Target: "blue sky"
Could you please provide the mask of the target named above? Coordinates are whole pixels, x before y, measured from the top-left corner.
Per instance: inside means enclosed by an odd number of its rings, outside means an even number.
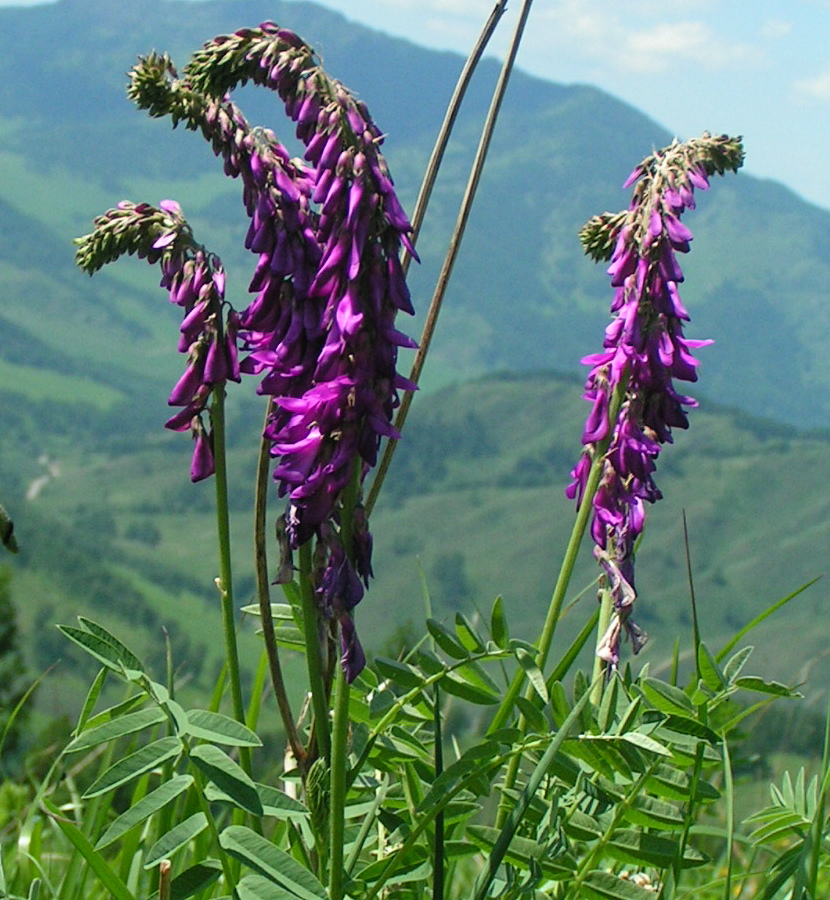
[[[743,134],[747,154],[746,169],[755,175],[779,180],[813,203],[830,209],[830,0],[611,0],[535,0],[518,64],[527,71],[561,83],[591,83],[634,105],[683,139],[705,131]],[[335,9],[349,18],[430,47],[467,52],[493,6],[493,0],[322,0],[322,5]],[[504,52],[522,1],[512,0],[491,48],[494,54]],[[41,0],[0,0],[0,5],[31,5]]]
[[[830,0],[612,0],[534,0],[518,64],[527,71],[561,83],[591,83],[632,104],[684,139],[705,131],[743,134],[747,154],[746,168],[750,173],[779,180],[813,203],[830,209]],[[467,52],[492,8],[494,0],[323,0],[323,4],[355,20],[428,46]],[[522,1],[511,0],[493,46],[496,53],[504,52]]]

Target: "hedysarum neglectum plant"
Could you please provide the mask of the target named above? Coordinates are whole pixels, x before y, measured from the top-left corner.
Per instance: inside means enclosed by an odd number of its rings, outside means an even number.
[[[634,171],[635,197],[628,211],[591,220],[583,235],[590,253],[611,261],[614,318],[602,352],[585,360],[592,366],[585,393],[592,406],[570,492],[578,502],[577,522],[542,634],[535,646],[510,636],[501,597],[493,605],[489,630],[459,615],[454,629],[428,621],[431,648],[419,642],[404,659],[379,660],[349,689],[364,660],[351,616],[371,575],[372,540],[360,490],[383,437],[395,435],[390,422],[399,389],[412,387],[394,372],[398,347],[409,343],[393,326],[398,310],[412,311],[397,255],[410,236],[378,148],[381,136],[362,105],[318,68],[306,46],[290,32],[268,25],[212,41],[179,76],[166,57],[149,57],[133,70],[131,93],[140,106],[203,131],[233,177],[240,177],[250,225],[245,246],[256,256],[252,301],[241,314],[229,307],[219,258],[195,243],[178,204],[122,205],[99,219],[79,251],[79,262],[90,271],[124,253],[135,252],[162,266],[162,284],[184,312],[179,349],[189,357],[169,402],[181,410],[167,424],[194,434],[193,480],[224,470],[222,403],[226,381],[255,374],[269,403],[256,500],[265,494],[269,453],[277,459],[274,475],[289,508],[278,520],[279,574],[288,602],[278,614],[293,624],[280,636],[296,647],[297,624],[304,628],[313,707],[305,732],[283,713],[290,750],[278,779],[302,780],[303,800],[252,778],[246,748],[254,747],[264,667],[260,667],[245,728],[218,713],[222,680],[208,710],[184,710],[167,687],[152,682],[133,653],[99,625],[64,632],[145,695],[90,719],[104,673],[99,675],[67,753],[93,750],[104,741],[134,742],[139,750],[108,764],[81,799],[59,807],[42,791],[45,810],[114,897],[147,896],[150,869],[159,865],[158,895],[352,897],[370,900],[399,890],[453,896],[639,897],[656,890],[674,896],[681,872],[707,861],[687,840],[702,803],[719,794],[702,776],[720,742],[727,772],[726,726],[717,734],[709,716],[739,688],[745,649],[724,665],[711,653],[694,695],[645,675],[589,679],[577,672],[570,702],[564,680],[593,630],[596,612],[550,672],[545,665],[574,553],[589,524],[605,579],[610,623],[603,627],[599,653],[613,670],[625,628],[636,644],[643,638],[629,618],[635,596],[633,548],[644,524],[645,505],[661,496],[654,482],[657,455],[695,401],[676,391],[673,382],[696,379],[695,341],[684,338],[676,254],[688,251],[691,235],[679,219],[712,174],[740,166],[740,143],[710,136],[654,154]],[[227,93],[245,79],[277,89],[307,149],[306,161],[293,160],[268,129],[250,127]],[[444,763],[446,695],[496,710],[488,734]],[[125,813],[96,805],[95,820],[79,829],[83,800],[120,792],[132,777],[140,782]],[[271,615],[267,567],[259,565],[257,583],[263,627]],[[518,677],[504,694],[484,664],[495,667],[517,664]],[[495,830],[481,823],[498,790],[502,796]],[[233,632],[229,570],[222,570],[220,585]],[[147,745],[137,731],[161,726],[165,735]],[[273,627],[264,646],[277,647]],[[120,858],[107,848],[121,842]]]
[[[359,506],[361,482],[375,464],[381,438],[398,436],[390,422],[401,390],[415,387],[396,372],[397,348],[415,344],[394,326],[397,311],[413,312],[398,255],[402,245],[414,252],[409,240],[410,224],[398,201],[380,147],[382,136],[363,103],[323,72],[309,47],[291,32],[269,23],[206,43],[180,77],[166,55],[142,58],[131,73],[129,95],[139,107],[200,130],[224,162],[225,173],[243,181],[243,201],[251,222],[245,244],[258,258],[250,289],[255,298],[242,313],[230,312],[222,337],[228,374],[237,380],[239,372],[262,376],[258,391],[274,399],[264,436],[278,462],[273,473],[281,496],[288,495],[285,536],[294,551],[316,538],[319,545],[313,574],[320,608],[340,636],[342,662],[351,681],[366,663],[350,615],[371,575],[371,537]],[[211,435],[201,422],[215,361],[219,359],[209,339],[188,343],[189,363],[169,402],[185,407],[167,426],[192,429],[197,438],[193,478],[211,474]],[[251,126],[227,95],[234,87],[249,80],[278,91],[305,147],[307,163],[292,159],[271,130]],[[201,275],[209,256],[203,252],[189,262],[186,276],[174,271],[173,262],[163,262],[164,282],[176,296]],[[118,255],[115,248],[105,260],[95,249],[94,232],[79,249],[79,263],[89,272]],[[143,254],[154,261],[172,238],[164,234],[151,239]],[[182,344],[188,339],[199,312],[188,308]],[[107,217],[123,220],[114,211],[95,223],[102,236]],[[247,355],[236,365],[236,336]],[[171,202],[156,214],[180,215]],[[354,482],[347,509],[342,500]],[[224,291],[224,277],[212,281]]]
[[[595,555],[604,574],[601,592],[608,592],[612,614],[596,648],[598,656],[614,668],[618,663],[621,632],[626,632],[637,654],[647,637],[630,617],[637,594],[634,581],[634,550],[645,524],[645,505],[662,497],[653,477],[661,445],[672,440],[672,428],[688,428],[686,409],[697,406],[695,399],[677,392],[674,381],[696,382],[698,361],[692,352],[712,341],[685,339],[682,324],[690,318],[681,300],[678,287],[684,277],[676,254],[689,252],[692,234],[679,218],[686,209],[695,209],[694,191],[708,189],[710,176],[739,168],[744,158],[740,139],[704,134],[701,138],[673,145],[646,158],[632,173],[623,187],[636,184],[628,211],[591,218],[580,234],[584,247],[594,259],[611,259],[608,273],[614,290],[611,324],[607,327],[602,351],[582,359],[591,369],[583,395],[592,405],[581,439],[585,449],[573,472],[567,495],[579,505],[587,499],[593,506],[591,529]],[[594,466],[599,467],[597,487],[590,498],[585,497],[589,476]]]

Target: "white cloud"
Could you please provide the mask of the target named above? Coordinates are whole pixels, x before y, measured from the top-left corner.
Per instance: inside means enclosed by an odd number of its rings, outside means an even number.
[[[810,78],[795,81],[793,86],[798,97],[802,100],[810,100],[824,102],[830,101],[830,65],[827,65],[822,72],[815,76]]]
[[[745,44],[730,42],[720,39],[707,24],[697,21],[681,21],[672,23],[660,23],[645,29],[630,31],[624,35],[617,53],[617,60],[629,71],[653,72],[665,72],[678,60],[699,64],[707,70],[717,70],[731,67],[745,63],[752,55],[751,49]]]
[[[603,2],[586,5],[580,0],[548,0],[537,15],[533,41],[539,46],[544,38],[553,46],[561,47],[573,58],[579,57],[593,67],[622,73],[659,74],[666,72],[679,62],[695,64],[708,71],[738,68],[754,60],[758,53],[748,44],[721,36],[708,22],[700,18],[710,5],[708,0],[683,5],[683,19],[677,19],[667,12],[665,3],[657,3],[653,0],[631,0],[617,3]]]
[[[777,19],[768,19],[763,23],[761,32],[764,37],[770,39],[780,39],[789,35],[792,30],[792,23],[788,21]]]

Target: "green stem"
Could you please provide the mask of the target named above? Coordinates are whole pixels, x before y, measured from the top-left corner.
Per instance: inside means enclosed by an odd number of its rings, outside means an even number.
[[[483,900],[486,896],[510,844],[518,829],[543,779],[548,773],[555,757],[580,715],[588,700],[589,691],[586,691],[571,710],[556,735],[549,743],[530,776],[522,793],[511,810],[505,823],[500,826],[501,831],[488,857],[486,864],[479,873],[474,886],[474,900]],[[523,753],[519,752],[513,758],[520,759]]]
[[[490,653],[486,652],[471,656],[444,668],[424,679],[418,686],[399,696],[395,702],[378,721],[370,733],[358,758],[350,773],[350,784],[353,782],[368,759],[377,739],[398,716],[401,710],[409,704],[414,702],[432,686],[438,684],[447,674],[465,666],[485,660],[491,660],[504,659],[508,654],[505,650],[497,653]]]
[[[329,900],[343,900],[344,867],[345,804],[347,789],[347,768],[349,717],[349,700],[350,688],[342,665],[338,662],[336,668],[334,710],[331,749],[330,778],[330,800],[329,891]]]
[[[611,434],[595,448],[592,464],[571,535],[566,549],[537,647],[536,663],[540,670],[544,669],[576,562],[579,549],[593,511],[593,498],[598,488],[604,467],[605,457],[611,438]],[[488,730],[488,735],[503,727],[510,715],[524,680],[523,670],[518,670]],[[628,377],[627,368],[612,396],[609,406],[609,422],[615,423],[625,394]],[[533,687],[529,686],[527,692],[529,698],[533,693]]]
[[[444,900],[444,884],[445,880],[444,869],[444,843],[445,837],[444,814],[442,810],[436,817],[433,847],[433,900]],[[433,711],[433,719],[435,736],[434,765],[434,772],[436,781],[444,771],[443,750],[443,736],[440,693],[440,688],[436,684]]]
[[[305,753],[295,723],[282,672],[279,651],[277,646],[272,615],[265,532],[266,525],[267,493],[270,455],[268,442],[264,437],[260,444],[257,468],[254,517],[254,539],[257,592],[265,647],[273,689],[287,738],[298,767],[304,771]],[[269,421],[273,405],[273,398],[269,398],[265,415],[265,425]]]
[[[597,453],[590,472],[586,489],[568,544],[553,593],[542,632],[537,646],[538,650],[536,660],[541,671],[546,663],[550,647],[561,612],[562,605],[569,585],[582,539],[592,512],[592,500],[598,486],[603,464],[603,456]],[[518,670],[487,732],[492,733],[503,727],[511,714],[517,697],[520,693],[524,678],[523,670]]]
[[[607,845],[633,802],[641,793],[644,784],[652,774],[659,762],[655,762],[647,767],[623,799],[615,804],[611,820],[600,839],[581,858],[576,878],[568,883],[568,896],[572,897],[577,900],[583,896],[582,889],[585,880],[590,872],[595,869],[601,859]]]
[[[220,572],[217,584],[220,592],[224,637],[234,716],[240,723],[245,724],[246,716],[242,693],[238,648],[236,637],[235,609],[233,595],[226,454],[224,399],[224,386],[214,388],[211,415],[215,469],[217,520]],[[240,764],[249,777],[252,772],[250,748],[240,748]]]
[[[335,689],[330,766],[330,801],[329,900],[339,900],[343,897],[345,812],[348,772],[349,703],[350,688],[342,662],[338,659],[336,664]],[[361,489],[362,457],[356,456],[353,466],[351,479],[343,494],[340,512],[340,535],[347,558],[354,564],[353,524],[355,507],[359,501]],[[336,640],[339,640],[340,627],[338,623]]]
[[[493,132],[507,85],[531,0],[525,0],[525,5],[510,52],[506,60],[490,106],[452,236],[433,295],[409,378],[418,384],[437,323],[444,297],[461,244],[490,144]],[[500,0],[495,6],[461,75],[433,152],[418,201],[413,222],[417,234],[447,142],[464,95],[475,68],[507,5],[506,0]],[[396,449],[397,441],[390,439],[387,443],[365,504],[367,516],[371,513]],[[395,421],[395,427],[399,433],[403,429],[413,397],[413,391],[404,393]],[[403,264],[409,265],[406,256]]]
[[[303,615],[303,627],[306,649],[306,658],[314,719],[314,730],[320,754],[328,760],[330,754],[330,740],[328,702],[323,676],[323,665],[320,646],[318,610],[311,574],[312,563],[311,540],[299,547],[299,576]]]
[[[579,549],[593,511],[593,499],[599,486],[604,467],[605,457],[614,431],[611,427],[608,435],[595,449],[591,467],[570,538],[567,546],[538,645],[536,665],[543,672],[576,562]],[[524,680],[524,672],[519,668],[488,730],[488,735],[503,727],[510,715]],[[509,810],[509,792],[515,783],[521,762],[520,757],[513,757],[506,772],[502,796],[497,816],[497,827],[504,826]],[[627,368],[612,396],[609,406],[609,423],[615,423],[622,404],[628,379]],[[524,716],[519,716],[519,729],[524,735],[527,724]],[[534,695],[533,685],[528,685],[524,696],[530,700]]]
[[[195,787],[195,793],[200,807],[207,820],[209,829],[214,845],[217,849],[221,847],[219,836],[219,829],[208,802],[204,794],[205,784],[203,777],[198,771],[194,771]],[[220,862],[222,866],[226,889],[228,894],[235,897],[237,878],[229,854],[225,852],[219,852]],[[191,770],[196,768],[191,765]]]
[[[809,873],[808,890],[812,891],[811,897],[818,896],[817,891],[819,870],[822,854],[822,847],[825,825],[825,810],[827,801],[828,789],[830,789],[830,700],[827,708],[825,727],[824,746],[822,760],[822,779],[819,789],[819,794],[811,828],[811,850],[808,867]]]

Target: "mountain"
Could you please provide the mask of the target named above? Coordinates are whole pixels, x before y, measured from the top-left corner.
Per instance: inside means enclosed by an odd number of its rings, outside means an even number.
[[[240,248],[245,226],[239,204],[239,185],[227,182],[202,139],[145,117],[124,100],[125,73],[138,54],[164,48],[181,65],[206,37],[271,18],[297,31],[319,49],[328,70],[361,94],[387,135],[386,152],[402,194],[410,207],[462,60],[369,30],[313,4],[256,0],[146,0],[128,5],[114,0],[62,0],[49,6],[0,9],[0,195],[5,232],[27,230],[33,255],[22,269],[12,249],[0,248],[0,276],[11,264],[20,278],[3,281],[3,315],[42,341],[45,335],[26,320],[58,318],[71,334],[89,332],[87,317],[119,313],[137,326],[132,346],[138,358],[153,350],[160,372],[174,372],[177,361],[161,354],[160,326],[169,327],[147,272],[108,273],[140,296],[102,302],[105,286],[71,274],[71,237],[86,232],[94,215],[124,197],[154,201],[172,195],[182,202],[202,240],[223,256],[240,307],[252,264]],[[589,86],[553,84],[515,72],[446,305],[425,383],[433,386],[495,369],[579,371],[578,359],[599,347],[610,297],[606,276],[583,257],[575,233],[592,214],[628,204],[619,186],[638,159],[671,140],[668,132],[630,107]],[[803,202],[780,185],[742,175],[722,178],[687,221],[697,236],[687,262],[684,298],[694,317],[688,334],[717,340],[703,355],[701,391],[723,403],[804,427],[830,425],[830,371],[823,362],[830,332],[827,285],[830,281],[830,214]],[[424,263],[411,275],[417,308],[425,310],[497,71],[496,61],[484,61],[462,112],[420,245]],[[289,143],[292,131],[272,95],[243,90],[240,101],[251,119],[270,125]],[[115,324],[95,320],[97,346],[83,339],[77,350],[91,356],[122,344]],[[56,310],[42,301],[46,296],[64,296]]]

